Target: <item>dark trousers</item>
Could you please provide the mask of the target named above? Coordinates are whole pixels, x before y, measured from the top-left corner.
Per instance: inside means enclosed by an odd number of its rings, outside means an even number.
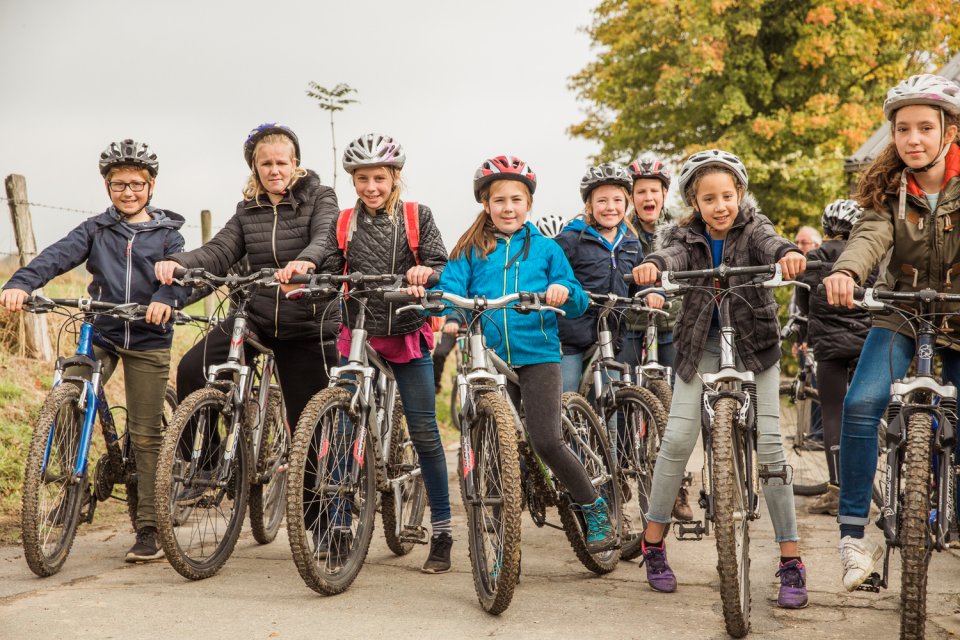
[[[831,484],[839,485],[839,473],[837,467],[838,456],[834,454],[832,447],[839,447],[841,431],[843,404],[847,389],[849,365],[854,358],[847,359],[817,360],[817,376],[823,431],[823,441],[829,472],[829,480]]]

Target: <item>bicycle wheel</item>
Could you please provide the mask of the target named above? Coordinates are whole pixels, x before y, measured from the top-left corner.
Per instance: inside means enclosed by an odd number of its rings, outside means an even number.
[[[460,419],[460,411],[459,386],[455,377],[450,392],[450,418],[453,425],[459,432],[461,430]]]
[[[393,489],[383,492],[381,498],[381,512],[385,538],[388,547],[395,555],[402,556],[411,551],[416,543],[405,539],[404,532],[407,531],[415,535],[420,531],[427,502],[426,491],[421,474],[408,475],[420,469],[418,456],[409,433],[406,419],[400,399],[398,394],[395,401],[391,426],[390,450],[387,461],[387,481],[404,476],[409,476],[399,487],[400,503],[400,528],[399,535],[397,530],[398,512]]]
[[[903,480],[902,484],[903,504],[900,521],[900,533],[902,572],[901,579],[901,639],[924,638],[927,574],[931,550],[930,514],[931,510],[931,460],[930,445],[932,430],[931,416],[927,413],[915,412],[909,417],[906,451],[903,463]]]
[[[629,490],[630,496],[623,496],[621,509],[622,533],[621,559],[630,560],[640,556],[642,533],[646,526],[646,515],[652,483],[654,466],[667,420],[667,414],[660,402],[649,389],[627,387],[616,390],[615,405],[603,418],[607,422],[614,411],[622,422],[618,430],[621,440],[618,444],[618,460],[622,486]]]
[[[177,409],[165,434],[158,457],[156,483],[156,503],[158,536],[167,558],[176,571],[188,579],[196,580],[211,577],[224,565],[234,548],[241,531],[249,490],[249,455],[246,430],[242,429],[231,460],[226,458],[231,426],[230,405],[227,395],[217,388],[203,388],[189,395]]]
[[[249,514],[252,535],[259,544],[271,543],[276,537],[284,515],[286,500],[286,478],[291,437],[280,389],[271,388],[264,417],[257,466],[257,480],[250,485]],[[248,411],[248,418],[256,415],[256,411]],[[250,434],[254,426],[250,425]]]
[[[672,388],[670,384],[667,380],[651,380],[649,383],[649,388],[660,403],[668,416],[672,405]],[[666,426],[665,422],[659,425],[661,430],[659,434],[662,440],[663,432]]]
[[[786,463],[792,467],[793,472],[792,487],[795,495],[808,496],[820,495],[827,491],[829,473],[826,457],[822,443],[808,438],[808,434],[811,428],[811,416],[818,415],[819,401],[818,392],[814,389],[806,389],[804,400],[796,400],[792,384],[782,384],[779,390],[779,421]]]
[[[711,441],[713,462],[714,532],[718,554],[718,570],[720,579],[722,607],[727,631],[732,637],[740,638],[748,633],[750,625],[751,596],[749,578],[749,544],[748,517],[752,506],[746,502],[747,472],[742,440],[732,424],[739,405],[733,398],[722,398],[717,401],[711,431]]]
[[[577,458],[583,462],[585,470],[599,494],[607,503],[611,528],[615,532],[620,532],[621,523],[619,487],[617,472],[608,444],[606,433],[606,424],[601,422],[586,399],[578,393],[568,392],[562,395],[562,416],[561,433],[564,440]],[[558,510],[563,528],[576,556],[587,569],[601,575],[614,571],[620,558],[620,545],[604,550],[591,553],[587,548],[585,536],[585,524],[578,510],[570,509],[569,499],[561,502]]]
[[[25,558],[31,570],[40,577],[50,576],[58,572],[66,560],[74,540],[85,495],[88,491],[87,477],[75,478],[74,473],[79,453],[84,412],[79,408],[80,390],[72,383],[63,383],[54,388],[47,396],[35,424],[24,473],[21,519],[21,529]]]
[[[470,439],[467,451],[463,451],[460,477],[467,517],[469,554],[476,592],[481,606],[487,612],[495,615],[505,611],[510,604],[520,573],[521,507],[520,474],[516,435],[511,408],[506,399],[494,392],[479,395],[469,430]]]
[[[358,416],[350,410],[351,395],[345,388],[327,388],[314,395],[303,411],[294,433],[287,479],[287,528],[293,559],[304,582],[313,590],[326,595],[341,593],[350,586],[358,574],[366,557],[375,524],[376,498],[376,454],[370,430],[358,424]]]

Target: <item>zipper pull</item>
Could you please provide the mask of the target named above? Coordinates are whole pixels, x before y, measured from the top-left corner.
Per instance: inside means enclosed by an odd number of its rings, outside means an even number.
[[[129,258],[130,257],[132,253],[132,248],[133,240],[132,238],[128,240],[128,241],[126,249],[125,256]]]
[[[922,230],[924,226],[924,217],[922,216],[919,217],[918,228],[920,230]]]

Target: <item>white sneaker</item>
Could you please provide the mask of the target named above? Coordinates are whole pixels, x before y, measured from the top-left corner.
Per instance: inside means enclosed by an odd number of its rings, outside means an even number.
[[[865,537],[860,539],[846,536],[840,540],[839,549],[843,571],[843,585],[847,591],[853,591],[865,581],[873,571],[876,564],[883,555],[882,547]]]

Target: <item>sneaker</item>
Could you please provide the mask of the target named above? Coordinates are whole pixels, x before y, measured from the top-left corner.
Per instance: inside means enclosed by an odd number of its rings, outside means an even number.
[[[805,608],[809,600],[805,583],[806,576],[805,567],[800,560],[791,560],[785,564],[780,564],[776,576],[780,578],[781,582],[778,595],[778,607],[786,609],[796,609]]]
[[[681,486],[677,495],[672,512],[672,518],[678,521],[688,522],[693,520],[693,513],[689,503],[687,487]]]
[[[807,508],[807,512],[811,514],[823,514],[833,516],[838,516],[839,500],[839,486],[829,484],[826,492],[822,494],[811,504]]]
[[[431,536],[430,551],[428,557],[421,570],[423,573],[434,574],[446,573],[451,569],[450,553],[453,542],[452,534],[445,532]]]
[[[866,538],[854,538],[850,536],[845,536],[840,541],[839,550],[843,567],[843,586],[848,591],[853,591],[865,581],[873,571],[876,564],[883,555],[883,549],[877,544]]]
[[[159,559],[164,557],[164,550],[158,545],[157,538],[157,530],[153,527],[143,527],[137,531],[136,538],[136,542],[127,553],[125,557],[126,562],[142,562]]]
[[[642,558],[639,566],[646,566],[646,575],[648,583],[653,590],[665,593],[671,593],[677,590],[677,582],[675,576],[668,564],[665,551],[665,545],[662,541],[660,547],[648,546],[645,540],[641,542]]]
[[[329,531],[329,545],[326,560],[327,571],[332,573],[337,571],[348,559],[353,540],[352,531],[348,528],[343,528],[337,527]]]
[[[580,505],[586,527],[586,543],[589,553],[595,553],[601,551],[611,546],[615,539],[611,526],[607,503],[601,495],[594,503],[587,505]]]

